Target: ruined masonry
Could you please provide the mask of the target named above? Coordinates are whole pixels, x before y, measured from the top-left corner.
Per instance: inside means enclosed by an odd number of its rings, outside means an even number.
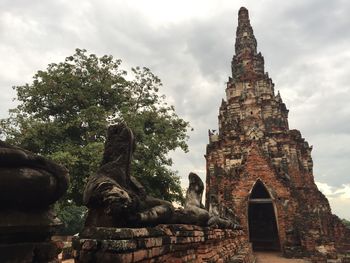
[[[264,68],[264,59],[261,53],[257,53],[257,43],[251,26],[247,9],[243,7],[239,10],[238,25],[236,33],[235,53],[231,63],[232,75],[227,82],[226,99],[222,101],[219,111],[219,133],[209,131],[209,141],[206,152],[207,169],[206,206],[210,207],[210,200],[217,199],[222,206],[234,210],[255,249],[272,249],[281,250],[287,257],[310,256],[316,262],[325,262],[326,258],[337,258],[336,254],[350,249],[349,244],[350,234],[338,217],[332,214],[328,201],[315,184],[313,174],[312,148],[301,135],[300,131],[294,129],[290,130],[288,123],[288,110],[283,102],[279,92],[275,93],[273,82]]]

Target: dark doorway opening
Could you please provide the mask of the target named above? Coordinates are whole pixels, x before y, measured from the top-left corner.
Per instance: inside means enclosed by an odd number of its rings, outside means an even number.
[[[250,196],[249,201],[248,213],[249,233],[250,242],[252,243],[254,250],[280,250],[280,248],[276,218],[273,205],[272,200],[268,192],[263,183],[259,180],[255,185]]]

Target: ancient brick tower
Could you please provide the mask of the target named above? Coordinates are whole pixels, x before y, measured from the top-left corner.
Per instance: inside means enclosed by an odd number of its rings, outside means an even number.
[[[288,256],[324,254],[329,257],[334,257],[335,248],[339,250],[343,249],[346,236],[344,227],[336,216],[332,215],[328,201],[324,195],[318,190],[313,178],[313,162],[311,156],[312,147],[305,141],[298,130],[290,130],[288,123],[288,111],[279,93],[275,93],[273,82],[264,69],[264,59],[261,53],[257,53],[257,43],[251,26],[247,9],[242,7],[239,11],[236,35],[235,52],[231,63],[232,75],[227,82],[226,99],[222,101],[219,111],[219,133],[209,132],[209,142],[206,153],[207,169],[207,179],[206,206],[209,207],[211,200],[218,200],[221,207],[230,208],[237,214],[255,249],[280,249]]]

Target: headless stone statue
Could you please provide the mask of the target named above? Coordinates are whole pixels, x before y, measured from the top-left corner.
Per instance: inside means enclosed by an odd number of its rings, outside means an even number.
[[[202,203],[202,198],[204,187],[204,185],[200,177],[196,174],[191,172],[189,175],[189,186],[186,195],[185,204],[183,209],[176,210],[174,219],[175,223],[189,224],[200,225],[206,226],[209,218],[209,213],[204,207]]]
[[[240,229],[239,225],[236,221],[234,217],[235,217],[233,211],[227,208],[221,210],[225,210],[220,213],[220,210],[217,198],[214,194],[210,196],[209,209],[210,218],[208,221],[208,225],[212,227],[221,228],[225,228]]]
[[[100,168],[95,175],[89,178],[84,194],[84,203],[89,209],[86,226],[124,227],[131,226],[141,226],[154,225],[168,222],[173,214],[173,206],[168,202],[160,199],[154,198],[146,194],[144,187],[130,174],[130,167],[135,141],[132,131],[124,124],[109,126],[108,130],[103,159]]]

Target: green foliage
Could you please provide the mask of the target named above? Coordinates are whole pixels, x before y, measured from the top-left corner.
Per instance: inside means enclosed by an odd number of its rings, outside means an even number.
[[[350,229],[350,221],[346,220],[347,219],[342,219],[342,223],[348,228]]]
[[[71,203],[66,203],[63,207],[61,203],[56,203],[54,209],[58,217],[64,225],[64,227],[56,234],[61,235],[74,235],[78,233],[82,230],[84,224],[85,218],[87,212],[87,208],[83,206],[76,206],[75,204]]]
[[[178,177],[175,172],[171,170],[172,160],[167,156],[170,151],[179,148],[187,152],[186,133],[189,124],[177,116],[173,106],[167,105],[164,96],[159,95],[159,90],[162,84],[159,78],[146,68],[133,68],[130,76],[120,68],[121,61],[110,56],[97,57],[93,54],[88,55],[85,50],[77,49],[75,54],[66,58],[64,62],[49,64],[45,71],[39,71],[33,76],[33,83],[15,87],[19,104],[16,108],[10,110],[10,117],[1,121],[0,126],[1,134],[8,142],[38,153],[66,166],[70,170],[71,182],[69,190],[61,204],[65,207],[70,207],[70,202],[78,206],[82,205],[82,193],[88,176],[94,173],[99,165],[102,155],[106,129],[108,125],[120,120],[125,122],[134,131],[137,143],[133,164],[132,173],[141,180],[150,194],[171,201],[182,201],[183,197]]]

